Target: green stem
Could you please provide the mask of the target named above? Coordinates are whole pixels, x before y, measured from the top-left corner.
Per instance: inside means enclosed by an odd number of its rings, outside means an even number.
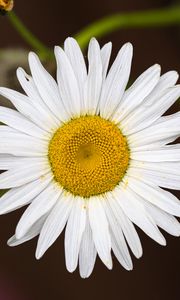
[[[180,24],[180,5],[175,7],[169,8],[156,10],[146,11],[127,13],[120,13],[108,16],[101,19],[89,25],[75,35],[75,36],[83,51],[87,46],[91,37],[101,38],[106,35],[112,32],[116,31],[120,29],[133,28],[141,28],[156,27],[176,25]],[[53,52],[48,48],[31,33],[17,16],[14,12],[8,13],[9,19],[13,25],[23,38],[33,49],[37,51],[40,56],[45,59],[53,57]]]
[[[12,11],[8,13],[8,16],[10,21],[14,27],[19,33],[22,37],[33,49],[37,51],[40,56],[44,59],[48,57],[48,58],[52,56],[52,51],[48,48],[35,36],[31,33],[19,18],[13,11]]]
[[[175,7],[158,10],[145,11],[128,13],[120,13],[108,16],[101,19],[89,25],[81,31],[75,35],[75,37],[83,50],[86,48],[91,37],[101,38],[109,33],[116,31],[120,29],[131,28],[136,28],[155,27],[175,25],[180,24],[180,5]]]

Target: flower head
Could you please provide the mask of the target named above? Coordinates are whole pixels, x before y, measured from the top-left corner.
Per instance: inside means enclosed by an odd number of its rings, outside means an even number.
[[[113,64],[107,73],[111,51],[111,42],[101,48],[95,39],[90,40],[88,52],[88,71],[81,51],[76,41],[71,38],[65,40],[64,50],[55,46],[55,53],[57,64],[57,83],[43,67],[35,53],[29,53],[29,63],[32,76],[28,75],[20,67],[17,71],[17,77],[26,95],[6,88],[0,88],[0,94],[8,98],[18,111],[0,106],[0,119],[5,125],[0,126],[0,168],[7,171],[0,175],[0,189],[11,189],[0,199],[0,213],[3,214],[29,204],[17,226],[15,234],[7,243],[11,246],[18,245],[39,235],[36,254],[39,259],[54,242],[65,228],[65,253],[67,269],[71,272],[75,270],[79,261],[80,275],[87,278],[93,270],[97,253],[107,268],[112,269],[111,250],[126,270],[132,270],[132,261],[127,245],[138,259],[142,254],[142,246],[134,225],[139,227],[149,236],[161,245],[165,245],[166,241],[158,227],[162,228],[174,236],[180,236],[180,225],[174,216],[180,216],[180,203],[174,195],[161,188],[179,189],[180,179],[180,149],[179,144],[168,145],[179,136],[180,113],[164,116],[165,111],[180,97],[180,86],[175,85],[179,75],[174,70],[160,76],[160,65],[155,65],[149,68],[126,90],[131,68],[132,46],[129,42],[121,48]]]
[[[14,1],[12,0],[0,0],[0,12],[4,13],[8,12],[12,10],[14,5]]]

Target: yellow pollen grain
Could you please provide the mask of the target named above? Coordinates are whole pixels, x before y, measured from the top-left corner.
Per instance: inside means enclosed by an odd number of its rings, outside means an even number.
[[[86,198],[93,196],[102,194],[109,191],[112,191],[115,187],[122,179],[127,169],[130,155],[126,137],[124,137],[119,128],[113,123],[98,116],[83,116],[72,120],[60,127],[55,133],[50,142],[48,155],[54,177],[55,180],[67,191],[73,194]]]

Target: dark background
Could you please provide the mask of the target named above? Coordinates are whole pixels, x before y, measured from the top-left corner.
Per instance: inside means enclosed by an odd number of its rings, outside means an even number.
[[[0,218],[0,300],[29,300],[84,299],[104,299],[143,300],[179,300],[180,243],[178,239],[165,233],[168,244],[165,248],[160,246],[148,238],[139,230],[140,237],[143,243],[144,255],[140,260],[134,259],[134,270],[130,272],[124,270],[114,258],[114,269],[109,272],[98,259],[93,273],[90,278],[85,280],[81,279],[77,271],[71,275],[65,270],[63,236],[52,246],[40,261],[36,261],[34,255],[37,239],[14,248],[9,248],[6,244],[7,239],[14,233],[15,227],[24,209],[22,209]],[[32,31],[45,43],[50,47],[63,42],[66,37],[74,34],[89,23],[101,17],[112,13],[166,7],[175,1],[157,0],[130,0],[122,1],[118,0],[64,1],[50,1],[36,0],[26,1],[20,0],[15,2],[15,11]],[[100,40],[101,44],[110,40],[113,42],[113,57],[124,42],[131,41],[134,46],[134,58],[132,70],[133,79],[149,66],[157,62],[162,65],[163,72],[173,69],[180,70],[180,29],[176,27],[169,28],[139,29],[120,30]],[[6,47],[24,47],[29,51],[29,47],[12,27],[6,17],[0,17],[0,49]],[[173,111],[177,109],[177,104]]]

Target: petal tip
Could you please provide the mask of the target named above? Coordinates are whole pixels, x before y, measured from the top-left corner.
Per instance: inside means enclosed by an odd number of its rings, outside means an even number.
[[[105,263],[106,267],[110,270],[112,270],[113,266],[112,260],[113,259],[109,260],[106,262]]]
[[[69,273],[73,273],[75,271],[76,267],[68,265],[68,267],[66,264],[66,267]]]
[[[133,265],[126,268],[126,270],[130,272],[131,271],[133,270]]]
[[[126,43],[122,46],[123,49],[124,47],[126,51],[132,52],[133,51],[133,47],[132,43],[128,42]]]
[[[43,255],[37,248],[35,255],[35,258],[38,260],[40,260]]]
[[[157,63],[152,66],[155,70],[157,70],[158,73],[162,72],[161,71],[161,66]]]
[[[10,247],[14,246],[13,245],[12,237],[7,240],[7,245]]]

